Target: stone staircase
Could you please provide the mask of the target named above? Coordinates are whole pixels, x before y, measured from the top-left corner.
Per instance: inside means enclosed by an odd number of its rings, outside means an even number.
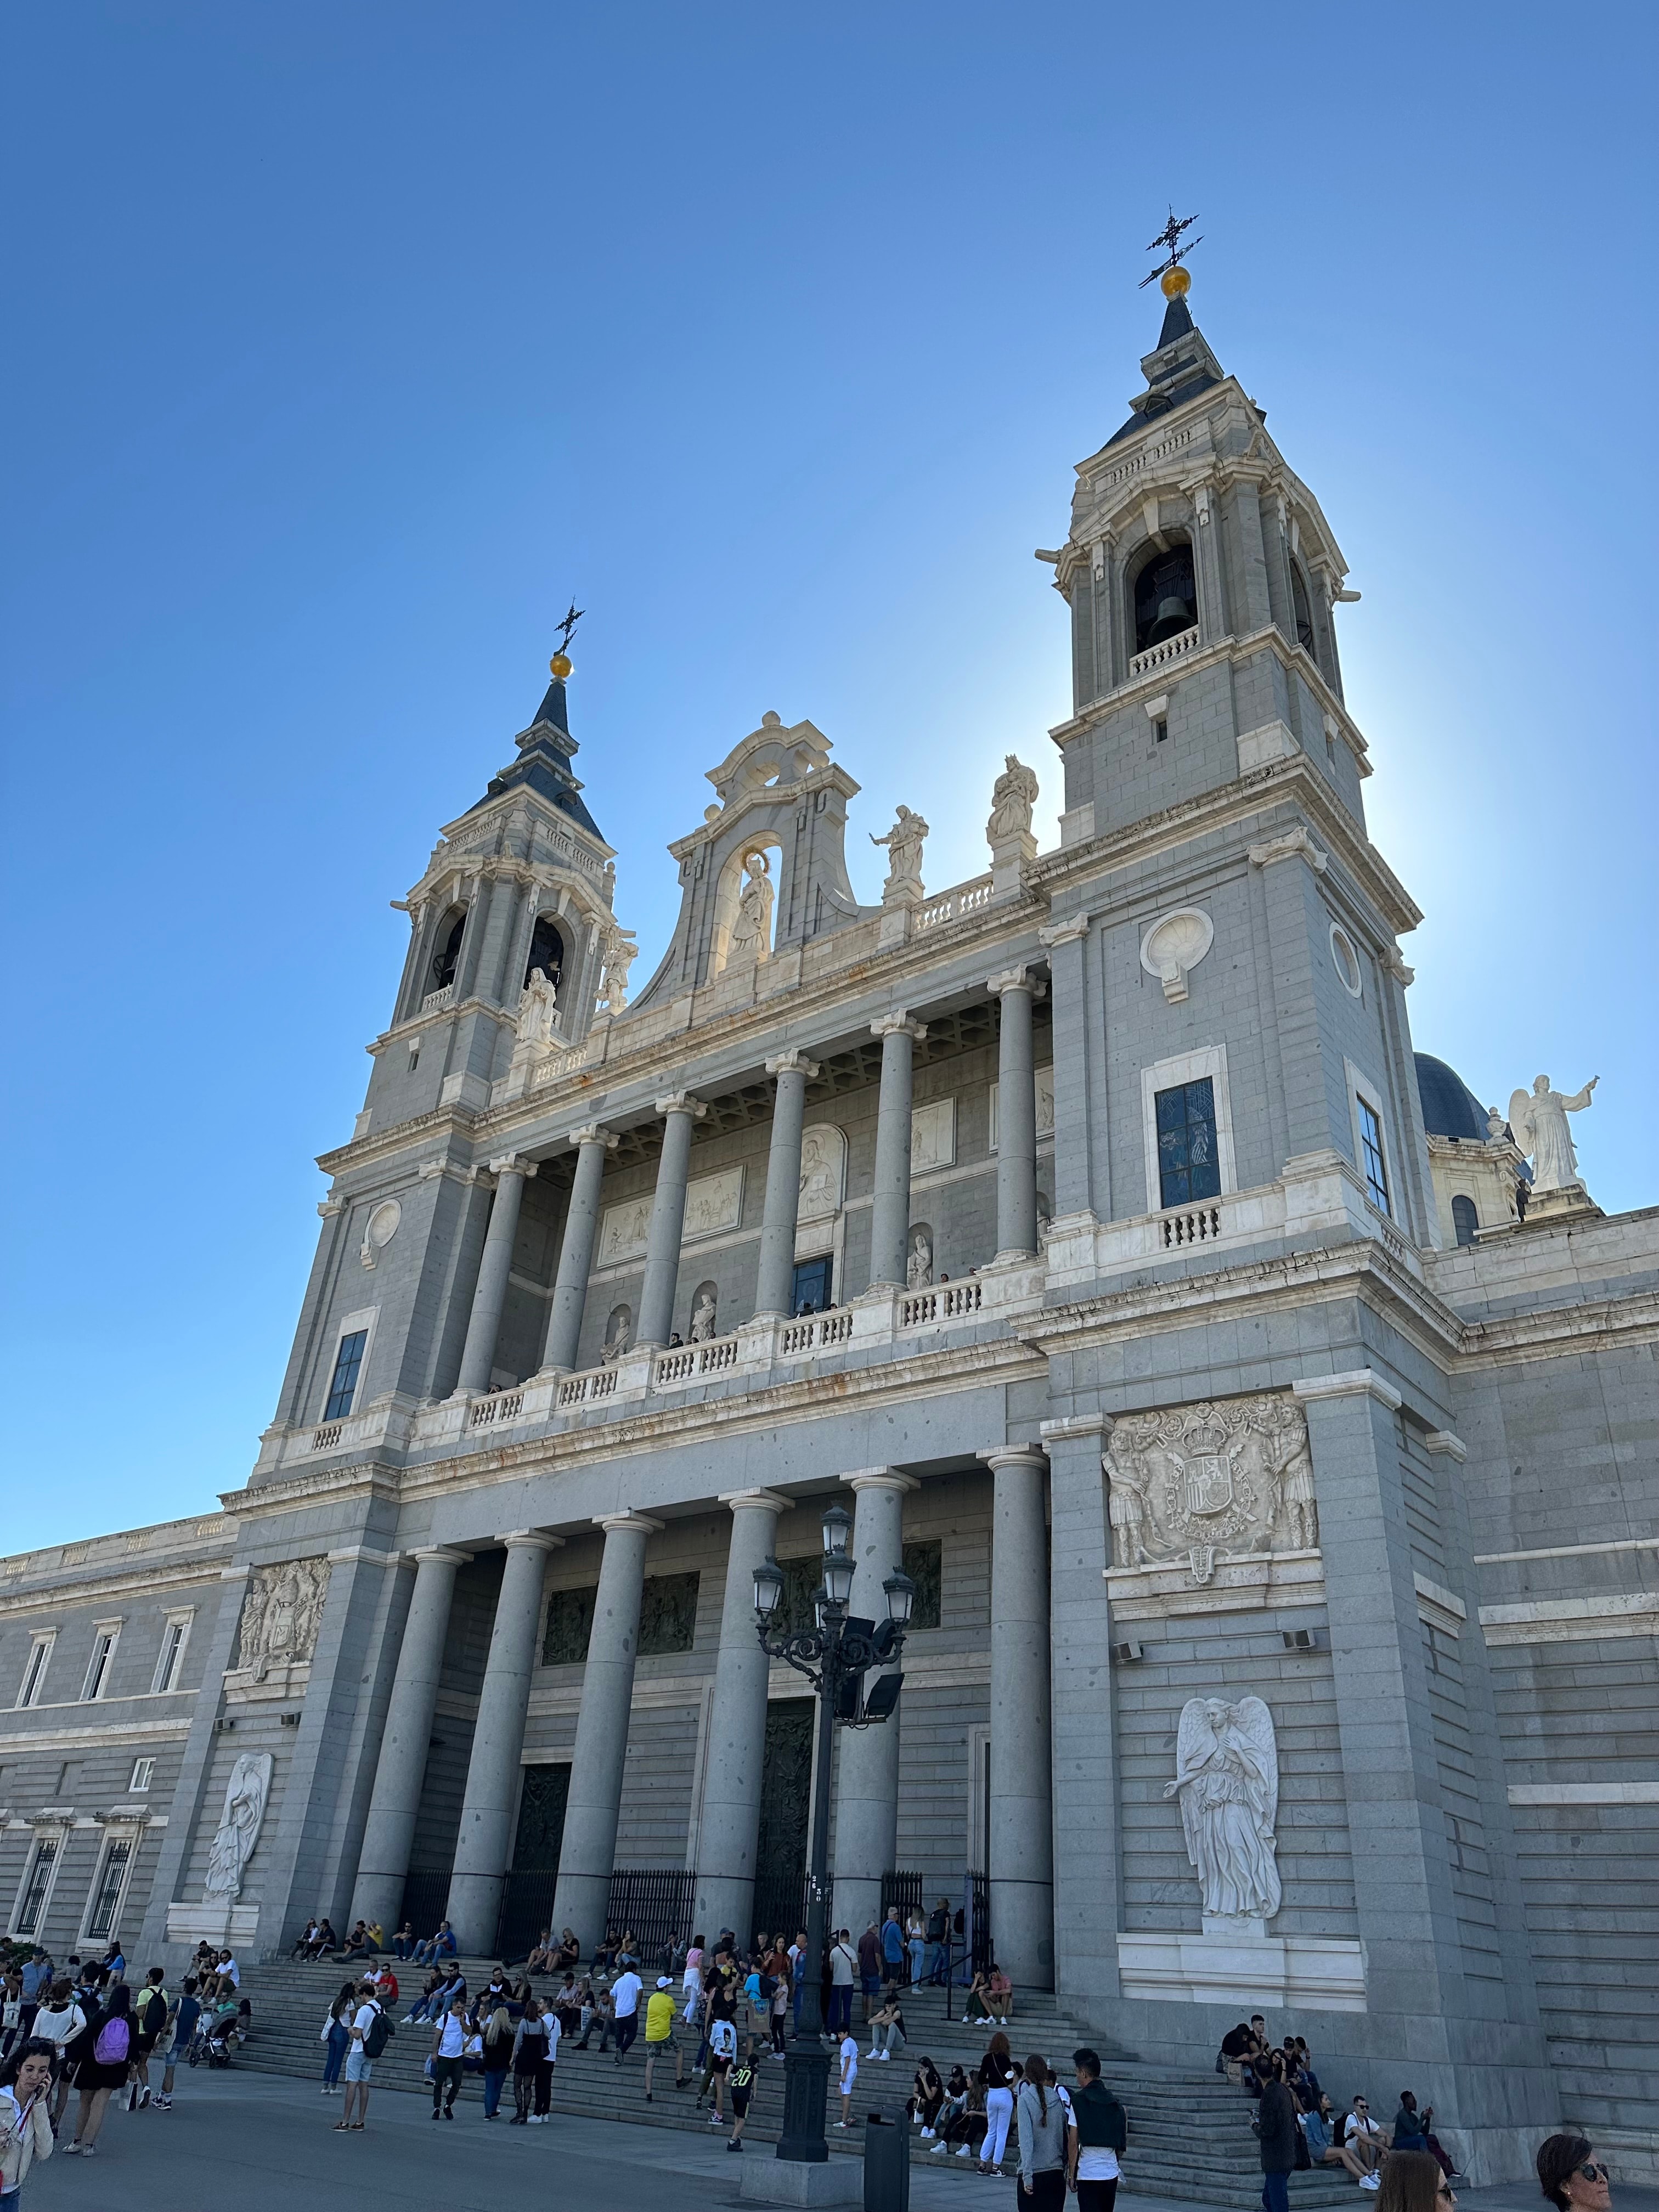
[[[1246,2100],[1222,2078],[1148,2063],[1094,2033],[1048,1994],[1023,1996],[1008,2034],[1017,2058],[1037,2050],[1069,2081],[1071,2051],[1085,2043],[1101,2051],[1104,2076],[1129,2113],[1127,2185],[1133,2192],[1249,2211],[1259,2203],[1261,2181]],[[269,1962],[243,1968],[242,1988],[252,2002],[252,2033],[234,2063],[319,2083],[325,2053],[319,2037],[329,2005],[347,1976],[343,1962]],[[652,2104],[643,2102],[643,2047],[637,2042],[621,2068],[595,2044],[585,2052],[562,2041],[552,2093],[552,2112],[655,2127],[708,2131],[707,2115],[694,2109],[692,2091],[673,2089],[672,2068],[658,2067]],[[866,2112],[902,2111],[917,2059],[928,2054],[944,2075],[956,2062],[969,2069],[981,2058],[990,2030],[944,2018],[944,1991],[924,1989],[906,2008],[908,2048],[888,2063],[861,2059],[850,2129],[829,2129],[831,2153],[859,2154]],[[422,2070],[430,2048],[430,2027],[419,2023],[399,2029],[374,2067],[374,2087],[429,2094]],[[744,2141],[763,2154],[778,2140],[781,2112],[781,2063],[769,2056],[761,2061]],[[1353,2203],[1357,2191],[1340,2169],[1291,2176],[1290,2201],[1297,2212]],[[939,2153],[912,2134],[912,2163],[972,2175],[975,2160]],[[482,2078],[469,2074],[458,2104],[476,2124],[482,2104]],[[471,1990],[487,1984],[494,1961],[462,1961]],[[404,1978],[398,2015],[409,2009],[423,1977],[413,1970]],[[509,2081],[500,2125],[506,2126],[513,2105]],[[1005,2172],[1017,2168],[1012,2137]],[[544,1978],[537,1986],[550,1996],[555,1983]]]

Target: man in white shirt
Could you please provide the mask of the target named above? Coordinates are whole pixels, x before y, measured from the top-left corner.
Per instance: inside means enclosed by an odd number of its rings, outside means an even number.
[[[858,2074],[859,2045],[848,2022],[841,2041],[839,2051],[840,2070],[838,2085],[842,2103],[842,2115],[835,2125],[842,2130],[849,2128],[852,2097]],[[849,2010],[851,1983],[848,1984]]]
[[[630,1967],[619,1975],[611,1989],[615,2008],[616,2063],[620,2065],[638,2033],[638,2009],[643,1985],[641,1977]]]
[[[1385,2148],[1382,2128],[1370,2115],[1367,2100],[1356,2092],[1343,2130],[1344,2162],[1354,2174],[1359,2186],[1373,2192],[1380,2189],[1380,2169]]]
[[[240,1989],[240,1974],[239,1968],[232,1953],[227,1950],[221,1954],[216,1971],[221,1978],[228,1979],[234,1988]]]
[[[433,2094],[432,2118],[453,2119],[453,2103],[462,2084],[466,2040],[465,1999],[458,1997],[434,2026],[431,2053],[431,2075]]]
[[[382,2009],[369,1983],[362,1980],[356,1988],[357,2008],[351,2020],[349,2043],[344,2065],[345,2090],[342,2121],[337,2124],[336,2131],[362,2130],[366,2122],[373,2062],[364,2041]]]
[[[825,2026],[830,2033],[850,2029],[853,1990],[857,1973],[857,1958],[850,1942],[849,1930],[840,1929],[830,1953],[830,2017]]]

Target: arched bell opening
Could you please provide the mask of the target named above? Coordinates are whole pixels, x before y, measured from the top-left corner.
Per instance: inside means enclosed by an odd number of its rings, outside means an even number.
[[[1306,583],[1298,562],[1292,557],[1290,565],[1290,578],[1294,624],[1297,643],[1317,660],[1317,656],[1310,602]]]
[[[1194,565],[1191,544],[1184,540],[1151,552],[1135,575],[1133,586],[1133,605],[1136,654],[1141,653],[1194,627],[1198,620]]]
[[[527,987],[532,975],[538,971],[544,973],[556,989],[562,982],[566,957],[566,946],[560,931],[552,918],[542,915],[536,920],[522,984]]]
[[[434,951],[431,961],[426,990],[430,991],[446,988],[455,981],[467,914],[465,906],[453,908],[441,921],[434,938]]]

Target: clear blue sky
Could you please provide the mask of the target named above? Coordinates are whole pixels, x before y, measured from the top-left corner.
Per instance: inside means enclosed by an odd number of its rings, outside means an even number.
[[[1577,1133],[1590,1189],[1609,1210],[1656,1202],[1654,928],[1652,9],[1613,0],[1581,24],[1551,7],[718,6],[58,3],[9,11],[0,69],[8,270],[4,702],[11,830],[6,1285],[10,1370],[0,1552],[199,1510],[245,1479],[274,1402],[317,1229],[314,1154],[347,1137],[399,971],[406,924],[387,905],[417,878],[439,825],[478,798],[539,698],[554,620],[573,592],[587,608],[570,695],[580,762],[648,974],[671,927],[675,874],[662,847],[701,818],[707,769],[769,708],[815,720],[864,788],[854,832],[922,806],[935,887],[977,871],[989,781],[1008,748],[1038,765],[1049,843],[1060,783],[1046,729],[1069,709],[1065,614],[1031,549],[1063,541],[1073,466],[1122,421],[1161,303],[1135,288],[1168,202],[1200,215],[1193,309],[1332,520],[1364,599],[1340,618],[1349,699],[1371,742],[1370,830],[1428,916],[1407,946],[1416,1042],[1451,1060],[1486,1101],[1547,1070],[1563,1085],[1603,1079]],[[855,833],[857,886],[874,896],[881,858]]]

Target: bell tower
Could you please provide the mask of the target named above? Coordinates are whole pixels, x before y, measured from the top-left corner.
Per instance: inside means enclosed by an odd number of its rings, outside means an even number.
[[[1346,587],[1346,562],[1318,502],[1269,436],[1266,411],[1222,363],[1193,317],[1173,216],[1161,279],[1164,319],[1125,422],[1076,470],[1070,532],[1049,562],[1072,617],[1074,712],[1051,733],[1065,768],[1062,846],[1097,848],[1106,866],[1098,913],[1122,941],[1102,972],[1131,982],[1106,1008],[1109,1094],[1124,1102],[1095,1176],[1089,1210],[1101,1219],[1314,1176],[1320,1221],[1413,1248],[1440,1242],[1410,1052],[1399,939],[1421,916],[1366,836],[1362,783],[1372,770],[1366,742],[1344,702],[1334,606],[1359,595]],[[1194,1115],[1205,1174],[1170,1181],[1159,1166]],[[1143,1151],[1128,1102],[1145,1086],[1148,1129]]]

